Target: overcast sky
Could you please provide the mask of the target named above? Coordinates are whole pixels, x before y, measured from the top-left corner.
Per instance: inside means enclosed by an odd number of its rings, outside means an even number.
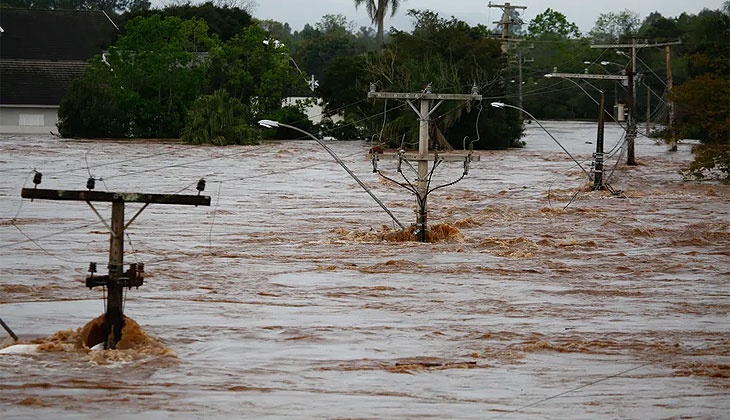
[[[705,8],[720,9],[724,0],[703,0],[697,1],[675,0],[610,0],[606,1],[588,0],[512,0],[513,5],[528,6],[522,15],[526,23],[549,7],[566,15],[569,20],[576,23],[583,32],[589,31],[600,13],[627,9],[637,12],[642,19],[655,10],[667,17],[675,17],[684,12],[695,14]],[[272,19],[289,23],[294,30],[299,30],[307,23],[315,23],[325,14],[342,14],[360,26],[371,26],[364,7],[356,11],[353,0],[255,0],[257,5],[254,11],[254,16],[261,19]],[[418,9],[427,9],[438,12],[442,17],[454,16],[473,25],[480,23],[492,26],[491,22],[499,19],[501,12],[499,8],[487,8],[488,1],[482,0],[401,0],[402,6],[393,18],[386,19],[386,28],[392,26],[405,30],[412,27],[411,19],[406,16],[406,11],[411,8]]]

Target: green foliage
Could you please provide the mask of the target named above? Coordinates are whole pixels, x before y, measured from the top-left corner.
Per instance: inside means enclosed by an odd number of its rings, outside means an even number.
[[[60,135],[67,137],[97,138],[102,137],[124,137],[129,125],[129,116],[120,110],[116,98],[115,87],[106,82],[111,79],[110,69],[103,64],[97,55],[92,61],[86,72],[85,77],[74,81],[69,91],[60,103],[58,114],[58,127]]]
[[[266,32],[257,25],[248,27],[218,48],[211,50],[208,60],[210,84],[214,89],[225,89],[234,97],[251,106],[252,115],[265,114],[280,108],[282,101],[293,89],[305,83],[290,65],[286,47],[268,40]]]
[[[321,80],[327,67],[333,59],[340,57],[357,55],[366,51],[363,45],[358,45],[356,36],[352,32],[353,24],[341,15],[325,15],[320,22],[313,27],[307,27],[299,34],[300,40],[294,54],[294,58],[302,70],[308,74],[314,75],[316,79]]]
[[[202,96],[196,100],[187,114],[184,128],[181,133],[181,138],[183,142],[191,144],[211,144],[221,146],[236,144],[255,144],[260,137],[260,132],[249,126],[248,121],[250,111],[237,99],[232,97],[224,90],[219,90],[210,95]]]
[[[204,20],[207,24],[211,33],[217,35],[221,40],[226,41],[242,31],[245,28],[252,24],[252,18],[248,11],[237,7],[219,6],[209,1],[204,3],[195,5],[189,2],[185,3],[172,3],[161,9],[149,9],[149,7],[130,7],[130,11],[121,15],[124,21],[131,21],[138,17],[150,18],[155,15],[159,15],[163,17],[176,17],[183,20],[187,20],[195,18]]]
[[[121,11],[139,4],[138,0],[1,0],[0,7],[8,7],[34,9],[52,9],[75,10],[103,10],[109,12]]]
[[[61,119],[59,125],[62,134],[69,136],[133,137],[178,137],[185,124],[184,120],[194,101],[201,95],[223,89],[240,103],[245,104],[241,118],[251,127],[261,115],[267,115],[279,109],[288,90],[304,83],[289,65],[289,58],[284,47],[266,42],[266,32],[258,26],[248,26],[222,45],[216,35],[209,36],[207,24],[201,19],[180,20],[176,17],[153,16],[149,18],[137,17],[126,24],[126,32],[108,52],[106,65],[97,57],[91,60],[89,69],[82,80],[76,83],[60,111]],[[104,115],[104,122],[93,125],[92,121],[99,115]],[[206,141],[221,143],[213,133]],[[237,130],[244,126],[236,123]]]
[[[447,20],[430,11],[412,11],[408,12],[416,21],[413,33],[392,32],[390,42],[386,45],[382,54],[370,54],[366,59],[364,80],[358,80],[361,86],[370,81],[378,82],[378,90],[405,92],[421,91],[429,82],[434,93],[468,93],[475,84],[482,94],[489,97],[502,96],[505,92],[501,77],[506,63],[498,42],[488,37],[483,27],[473,27],[456,19]],[[443,142],[449,141],[454,148],[462,148],[464,136],[469,135],[473,141],[477,138],[477,119],[482,139],[474,146],[478,148],[502,148],[511,146],[521,134],[521,120],[513,113],[497,113],[484,110],[480,116],[478,109],[462,102],[446,101],[432,118],[432,124],[429,128],[432,137],[444,146]],[[419,125],[409,107],[388,112],[385,124],[377,119],[368,120],[368,131],[372,133],[383,133],[383,141],[387,141],[391,146],[400,146],[401,142],[412,144],[417,143]],[[376,103],[378,111],[386,104]]]
[[[694,161],[686,168],[680,170],[680,174],[701,179],[714,176],[730,180],[730,144],[726,143],[724,144],[707,144],[695,146],[693,150],[695,157]]]
[[[117,86],[116,98],[120,108],[130,116],[129,137],[176,137],[183,125],[183,119],[189,107],[202,90],[206,83],[206,70],[200,54],[211,48],[217,41],[207,35],[207,26],[204,21],[197,19],[182,21],[174,16],[165,18],[155,15],[148,19],[137,18],[127,23],[127,31],[110,50],[108,61],[112,70],[113,80],[109,83]]]
[[[533,39],[540,39],[542,40],[553,39],[581,38],[581,33],[576,24],[568,21],[565,15],[548,7],[544,12],[539,14],[529,23],[528,30],[529,37]]]
[[[640,25],[639,15],[627,9],[620,12],[601,13],[595,23],[594,27],[589,34],[596,42],[613,42],[618,41],[620,42],[628,40],[637,33]]]
[[[692,79],[684,84],[673,89],[670,98],[677,105],[677,123],[673,135],[677,138],[687,138],[691,132],[696,133],[702,142],[718,144],[730,142],[730,80],[725,73],[721,75],[709,73]]]

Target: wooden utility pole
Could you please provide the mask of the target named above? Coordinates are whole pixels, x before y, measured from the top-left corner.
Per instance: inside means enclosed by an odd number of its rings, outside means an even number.
[[[429,132],[430,118],[434,111],[446,100],[467,101],[481,101],[482,96],[474,90],[471,94],[433,94],[428,86],[424,92],[412,93],[376,92],[373,84],[367,98],[384,99],[397,99],[404,100],[418,116],[419,126],[419,149],[417,154],[404,152],[379,154],[374,156],[369,154],[368,158],[376,160],[382,158],[389,159],[418,161],[416,192],[417,196],[416,225],[420,240],[425,243],[428,217],[427,197],[430,177],[429,172],[429,161],[433,161],[435,165],[439,161],[464,161],[466,169],[469,162],[481,160],[479,156],[471,153],[430,153],[429,148]],[[418,108],[412,103],[416,100],[420,102]],[[433,101],[438,101],[434,106]]]
[[[510,30],[512,25],[515,24],[512,11],[518,9],[526,9],[526,6],[515,6],[508,2],[501,4],[492,4],[490,0],[488,7],[491,8],[501,8],[503,12],[501,20],[492,22],[499,25],[502,27],[502,49],[503,53],[507,52],[508,41],[511,37],[511,33]]]
[[[650,136],[651,124],[651,89],[647,82],[646,84],[645,82],[646,90],[646,133],[647,137]]]
[[[674,134],[675,116],[675,110],[673,101],[669,98],[668,105],[669,111],[668,132],[671,137],[670,144],[670,151],[674,152],[677,151],[677,144],[676,139]],[[667,89],[670,94],[673,88],[673,81],[671,65],[671,49],[670,45],[665,45],[665,55],[667,79]]]
[[[601,98],[599,107],[600,111],[598,123],[598,130],[596,146],[596,151],[594,154],[594,190],[599,190],[604,189],[605,185],[603,174],[603,162],[604,158],[603,153],[604,142],[605,110],[605,93],[600,89]],[[630,80],[627,75],[588,74],[586,73],[559,73],[555,72],[546,75],[546,77],[555,77],[569,80],[582,89],[573,79],[610,80],[619,81]]]
[[[679,45],[683,43],[679,41],[660,43],[637,43],[634,38],[631,44],[606,44],[592,45],[591,48],[605,49],[610,48],[622,49],[627,48],[631,49],[630,61],[629,65],[631,70],[626,72],[630,79],[629,84],[629,97],[627,101],[629,108],[629,119],[627,131],[627,165],[636,166],[634,145],[636,136],[636,112],[635,108],[636,102],[636,57],[637,49],[653,47],[665,47],[666,52],[671,45]],[[670,113],[670,123],[672,118]]]
[[[627,160],[626,164],[630,166],[636,166],[635,155],[636,123],[636,116],[635,77],[633,59],[629,64],[627,72],[628,80],[628,93],[627,104],[629,108],[629,114],[628,118],[626,139],[627,145]]]
[[[601,95],[599,111],[598,129],[597,133],[596,150],[594,157],[594,181],[593,190],[603,190],[604,186],[603,168],[604,154],[604,134],[605,118],[604,114],[605,110],[605,94],[602,90]]]
[[[124,263],[123,259],[124,249],[124,232],[149,204],[157,204],[210,206],[210,196],[194,195],[127,193],[41,189],[32,189],[24,188],[21,192],[22,198],[71,201],[83,201],[87,203],[108,229],[110,233],[110,244],[108,264],[108,275],[93,277],[96,270],[96,263],[90,263],[90,270],[91,276],[86,279],[86,286],[90,288],[101,286],[107,288],[107,294],[105,318],[102,328],[102,334],[105,339],[105,348],[114,349],[121,338],[122,329],[124,325],[123,312],[123,288],[140,287],[143,283],[144,268],[142,264],[132,264],[127,272],[123,271]],[[102,218],[94,206],[92,202],[111,202],[112,206],[111,226]],[[143,207],[125,224],[125,203],[144,203]],[[205,182],[201,180],[198,184],[198,192],[204,189]]]

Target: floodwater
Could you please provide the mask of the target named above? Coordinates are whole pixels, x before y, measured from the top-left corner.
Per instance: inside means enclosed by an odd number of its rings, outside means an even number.
[[[527,126],[525,149],[483,152],[465,180],[430,196],[431,222],[442,224],[445,240],[428,244],[388,240],[393,222],[315,142],[299,141],[227,148],[195,147],[166,142],[100,142],[63,140],[50,137],[7,137],[0,139],[0,315],[25,341],[43,343],[36,354],[0,354],[0,407],[2,419],[51,418],[321,418],[728,418],[730,401],[730,184],[683,181],[676,171],[691,160],[690,145],[683,143],[675,154],[645,138],[637,139],[637,168],[618,165],[609,183],[623,195],[585,191],[586,177],[535,124]],[[98,190],[196,194],[195,182],[205,176],[211,207],[152,205],[133,222],[126,242],[126,262],[146,262],[145,285],[128,292],[124,314],[139,323],[139,348],[91,351],[74,346],[80,328],[103,312],[102,291],[83,287],[89,261],[105,266],[108,244],[106,229],[84,202],[21,201],[20,189],[32,186],[32,168],[44,173],[42,188],[85,189],[87,160]],[[360,142],[331,142],[331,146],[405,224],[414,222],[413,199],[404,188],[379,179],[364,156],[370,145]],[[551,122],[545,125],[581,162],[590,161],[595,139],[595,123]],[[460,177],[462,164],[448,163],[434,175],[434,186]],[[619,140],[621,129],[607,126],[607,151]],[[396,177],[394,163],[381,160],[380,168]],[[97,210],[108,219],[110,207],[99,203]],[[127,220],[140,205],[127,205]],[[618,155],[607,162],[609,173]]]

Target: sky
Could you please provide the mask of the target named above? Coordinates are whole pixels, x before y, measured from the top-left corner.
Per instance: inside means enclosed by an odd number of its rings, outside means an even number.
[[[600,13],[628,9],[638,13],[642,20],[652,12],[657,11],[666,17],[675,17],[684,12],[695,14],[705,8],[720,9],[724,0],[703,0],[697,1],[675,0],[611,0],[607,1],[587,0],[580,1],[570,0],[511,0],[512,5],[528,6],[522,16],[526,23],[549,7],[562,13],[571,21],[577,24],[584,33],[589,31]],[[256,18],[288,22],[294,30],[299,30],[307,23],[317,23],[323,14],[343,14],[357,26],[372,26],[364,8],[355,9],[353,0],[254,0],[257,4],[253,13]],[[454,16],[473,25],[481,23],[493,26],[491,22],[499,19],[502,11],[498,8],[487,8],[488,0],[401,0],[401,7],[394,17],[386,19],[386,28],[393,26],[406,31],[412,27],[412,20],[406,15],[407,9],[428,9],[434,11],[447,18]],[[153,4],[164,4],[165,0],[153,0]],[[503,0],[498,2],[493,0],[492,3],[504,4]],[[196,3],[203,0],[192,0]]]

